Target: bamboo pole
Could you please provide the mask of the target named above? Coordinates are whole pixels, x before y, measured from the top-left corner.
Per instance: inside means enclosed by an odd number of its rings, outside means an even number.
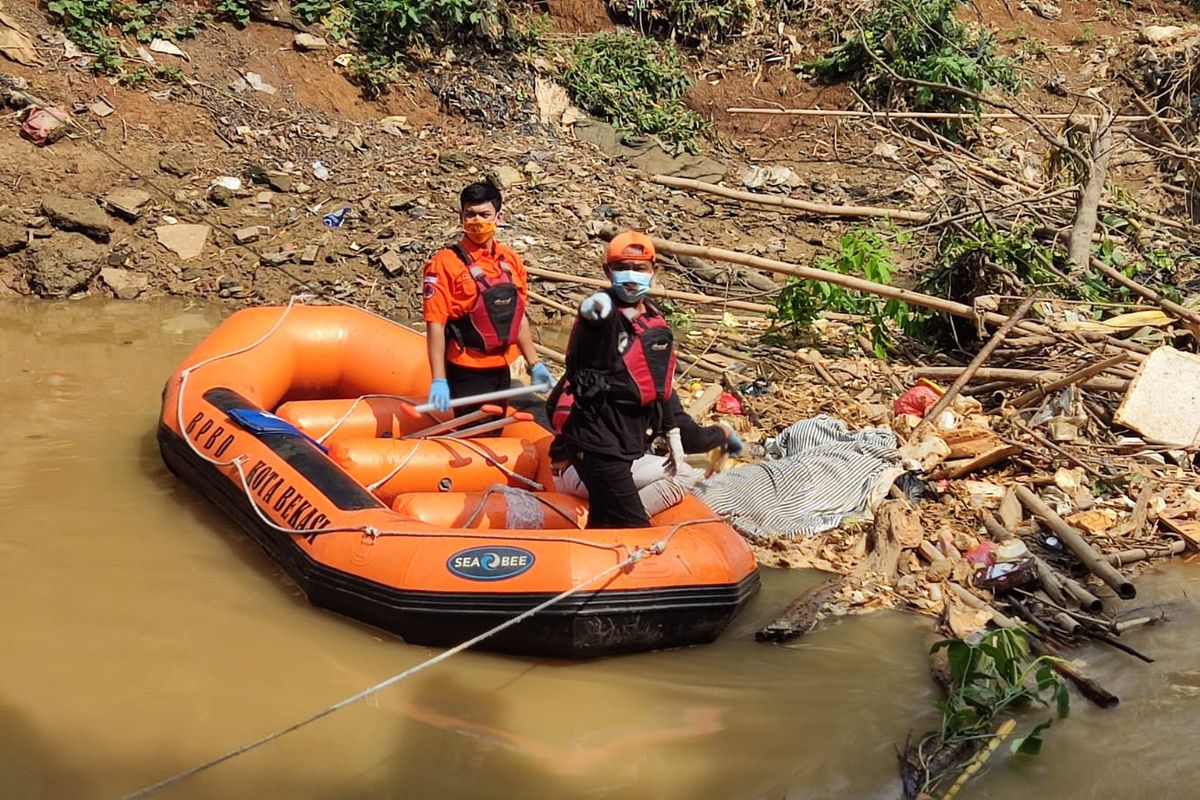
[[[1016,485],[1015,490],[1016,496],[1031,513],[1041,518],[1048,527],[1055,532],[1089,570],[1116,591],[1122,599],[1131,599],[1135,597],[1137,593],[1135,585],[1113,567],[1109,562],[1097,553],[1078,531],[1063,520],[1039,498],[1024,485]]]
[[[673,188],[701,192],[742,202],[787,209],[823,216],[887,218],[920,223],[926,222],[933,216],[927,212],[875,207],[823,204],[732,189],[698,180],[678,178],[659,174],[651,178],[653,183]]]
[[[1092,679],[1088,678],[1064,660],[1055,658],[1051,663],[1056,672],[1069,679],[1086,698],[1101,708],[1112,708],[1119,704],[1119,698]],[[1005,628],[1019,627],[1017,622],[963,587],[949,582],[948,587],[958,598],[971,607],[989,611],[998,627]],[[1030,634],[1030,649],[1041,655],[1053,655],[1054,651],[1046,643]]]
[[[1075,371],[1051,382],[1028,391],[1014,399],[1008,406],[1015,408],[1022,408],[1054,391],[1074,384],[1083,382],[1126,360],[1129,352],[1122,352],[1117,355]]]
[[[799,108],[786,109],[742,107],[726,108],[728,114],[772,115],[777,116],[805,116],[839,118],[863,118],[889,120],[911,120],[916,119],[953,121],[954,120],[1011,120],[1020,119],[1019,115],[1009,112],[986,112],[977,114],[946,112],[917,112],[834,110]],[[1045,121],[1062,121],[1072,117],[1089,116],[1085,115],[1062,113],[1049,113],[1047,114],[1030,114],[1031,117]],[[1119,115],[1112,120],[1117,123],[1136,123],[1150,121],[1155,118],[1147,115]],[[1175,124],[1179,124],[1179,120],[1163,120]]]
[[[1060,605],[1066,605],[1065,590],[1059,577],[1050,565],[1030,550],[1029,554],[1035,561],[1037,568],[1039,579],[1045,592],[1052,600]],[[1000,542],[1011,540],[1023,541],[1016,534],[1009,532],[990,510],[984,509],[981,513],[982,522],[994,540]]]
[[[764,314],[774,311],[774,306],[748,301],[722,298],[698,293],[670,290],[659,287],[652,287],[649,292],[649,296],[702,304],[722,305],[732,309]],[[525,269],[530,275],[557,282],[571,283],[605,289],[611,285],[609,281],[602,279],[575,275],[534,266],[528,264]]]
[[[1182,540],[1176,540],[1162,546],[1149,546],[1121,551],[1107,556],[1108,561],[1115,566],[1119,566],[1158,557],[1179,555],[1186,551],[1187,543]]]
[[[1073,598],[1083,611],[1094,614],[1103,610],[1103,602],[1074,579],[1068,576],[1061,576],[1060,580],[1064,590]]]
[[[996,331],[989,341],[979,351],[967,366],[924,417],[921,423],[917,426],[918,430],[933,421],[942,413],[1003,341],[1006,336],[1021,320],[1032,307],[1037,297],[1030,294]]]
[[[756,256],[720,248],[680,243],[656,237],[650,238],[658,251],[726,262],[809,280],[819,281],[903,302],[971,320],[981,317],[988,324],[1001,325],[1007,320],[1007,316],[993,312],[976,313],[975,309],[968,305],[910,290],[879,283],[852,276]],[[1052,332],[1044,326],[1028,321],[1019,323],[1018,328],[1041,336]],[[601,237],[610,238],[618,232],[614,226],[601,231]],[[533,268],[529,268],[530,274],[537,274]]]
[[[1064,372],[1009,368],[980,368],[973,377],[977,380],[984,382],[1003,381],[1022,384],[1030,384],[1045,379],[1056,381],[1067,376]],[[1080,383],[1085,388],[1098,391],[1124,392],[1128,387],[1129,380],[1103,377],[1092,377]],[[909,371],[912,376],[934,379],[943,379],[954,378],[963,372],[964,367],[919,367]]]

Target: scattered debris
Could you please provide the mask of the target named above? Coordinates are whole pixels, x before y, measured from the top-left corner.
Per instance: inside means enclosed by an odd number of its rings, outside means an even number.
[[[52,144],[62,138],[68,131],[70,117],[67,112],[55,107],[36,108],[29,112],[24,121],[21,128],[21,135],[37,146],[44,146]]]
[[[40,66],[45,63],[39,56],[31,38],[19,24],[8,15],[0,11],[0,54],[17,63],[27,66]]]
[[[129,220],[135,220],[140,217],[145,206],[151,199],[150,193],[141,189],[129,188],[119,188],[111,191],[104,198],[105,205],[113,212]]]
[[[100,270],[100,278],[113,292],[114,296],[118,299],[125,300],[135,299],[148,288],[149,280],[146,275],[129,269],[114,267],[107,267]]]
[[[307,33],[297,33],[293,38],[294,45],[298,50],[305,51],[316,51],[328,49],[329,45],[323,38]]]
[[[99,242],[107,242],[114,229],[111,222],[100,207],[94,201],[58,196],[48,196],[42,200],[41,211],[57,229],[68,231],[78,231]]]
[[[202,252],[211,230],[210,226],[202,224],[175,224],[158,226],[155,231],[158,242],[164,247],[177,255],[181,261],[186,261],[199,256]]]

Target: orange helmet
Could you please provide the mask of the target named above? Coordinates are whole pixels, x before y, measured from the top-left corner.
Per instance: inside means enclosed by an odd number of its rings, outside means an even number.
[[[616,235],[609,243],[606,256],[606,263],[610,263],[629,260],[638,261],[654,261],[656,257],[656,250],[650,237],[640,232],[634,231],[626,231]]]

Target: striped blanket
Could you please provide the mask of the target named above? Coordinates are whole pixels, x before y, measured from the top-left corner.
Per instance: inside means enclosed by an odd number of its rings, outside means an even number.
[[[767,443],[767,452],[773,459],[724,471],[698,484],[695,493],[743,534],[757,538],[816,534],[837,527],[847,517],[865,515],[901,472],[894,434],[887,429],[868,429],[851,433],[842,421],[823,415],[796,422]]]

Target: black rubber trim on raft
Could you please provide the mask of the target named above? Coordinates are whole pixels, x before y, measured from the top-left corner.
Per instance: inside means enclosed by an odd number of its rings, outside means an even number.
[[[299,472],[332,503],[341,510],[356,510],[385,507],[382,502],[329,460],[327,456],[309,440],[303,437],[279,433],[258,433],[246,430],[251,435],[258,439],[290,466]],[[263,410],[236,392],[228,388],[216,387],[206,391],[203,396],[206,401],[226,413],[235,409]]]
[[[406,590],[375,583],[315,561],[291,537],[268,526],[255,514],[244,492],[211,464],[197,456],[173,430],[160,424],[157,438],[164,461],[173,472],[194,486],[241,525],[287,572],[306,594],[311,603],[398,635],[411,644],[448,647],[469,639],[554,596],[556,592],[511,594],[486,591],[442,593]],[[638,590],[583,590],[479,645],[482,650],[564,659],[576,659],[702,644],[714,640],[760,588],[757,569],[733,584]]]

